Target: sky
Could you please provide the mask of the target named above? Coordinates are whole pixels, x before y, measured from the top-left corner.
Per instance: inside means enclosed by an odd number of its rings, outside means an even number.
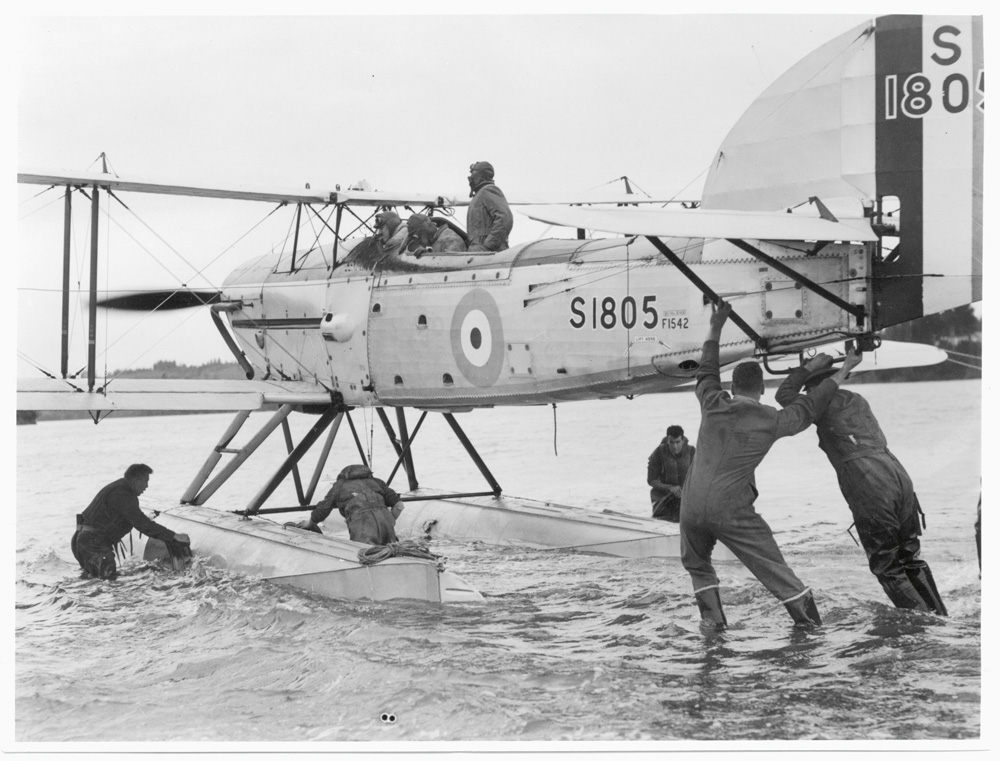
[[[795,15],[790,3],[770,13],[681,15],[651,10],[653,4],[504,3],[504,15],[447,15],[467,6],[437,4],[443,15],[396,15],[405,5],[380,2],[373,14],[307,15],[318,6],[292,2],[282,7],[304,15],[208,15],[225,6],[207,3],[171,5],[171,15],[124,16],[118,3],[97,3],[82,17],[78,6],[54,7],[52,15],[15,18],[16,170],[94,171],[102,151],[118,176],[188,184],[279,189],[346,187],[363,179],[377,190],[431,192],[467,198],[468,164],[487,159],[496,167],[496,183],[510,196],[622,188],[615,181],[626,175],[635,187],[657,197],[698,198],[710,161],[732,125],[762,90],[811,50],[871,17],[856,13]],[[280,245],[289,231],[290,213],[279,213],[247,235],[272,209],[267,204],[129,194],[102,222],[100,285],[103,289],[218,285],[240,263]],[[17,271],[18,375],[59,366],[63,206],[60,193],[35,186],[17,186]],[[204,309],[160,315],[100,315],[98,326],[98,373],[166,360],[192,365],[230,357]],[[74,204],[72,280],[86,289],[89,209],[79,196]],[[73,296],[71,370],[86,362],[86,309],[83,300]],[[511,243],[542,237],[551,231],[516,214]],[[709,3],[698,10],[727,8]]]

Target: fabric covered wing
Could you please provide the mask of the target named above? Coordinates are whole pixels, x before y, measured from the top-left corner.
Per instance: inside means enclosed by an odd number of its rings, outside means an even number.
[[[547,223],[583,229],[632,235],[698,238],[723,238],[765,240],[831,240],[871,241],[876,239],[868,221],[862,218],[833,221],[816,216],[783,213],[706,210],[648,210],[632,208],[597,209],[557,206],[529,206],[518,210],[532,219]]]
[[[17,409],[39,411],[103,411],[122,410],[145,411],[216,411],[259,410],[266,404],[330,404],[330,395],[323,388],[309,382],[279,381],[156,379],[115,379],[106,384],[105,379],[99,379],[93,392],[87,392],[85,381],[49,378],[36,379],[19,379],[17,386]]]

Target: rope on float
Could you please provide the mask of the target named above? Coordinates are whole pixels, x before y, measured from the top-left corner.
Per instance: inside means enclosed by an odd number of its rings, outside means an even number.
[[[394,557],[400,557],[405,556],[437,561],[439,570],[443,570],[444,561],[441,557],[430,552],[426,544],[413,540],[403,540],[398,542],[367,547],[359,551],[358,556],[359,562],[365,565],[372,565]]]

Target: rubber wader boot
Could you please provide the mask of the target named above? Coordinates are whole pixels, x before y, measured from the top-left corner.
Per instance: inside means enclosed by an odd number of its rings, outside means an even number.
[[[948,616],[947,611],[938,590],[929,566],[923,560],[906,566],[906,573],[912,585],[929,608],[934,612],[943,616]]]
[[[821,625],[821,619],[811,591],[789,602],[785,603],[786,608],[793,619],[796,626],[805,627],[809,627]]]
[[[930,612],[930,608],[916,588],[908,579],[894,578],[880,578],[879,581],[890,600],[897,608],[917,610],[923,612]]]
[[[695,593],[696,600],[701,614],[700,628],[707,630],[719,630],[727,628],[727,621],[723,611],[718,587],[706,588]]]

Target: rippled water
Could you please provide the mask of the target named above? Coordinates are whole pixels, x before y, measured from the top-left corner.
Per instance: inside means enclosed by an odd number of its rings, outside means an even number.
[[[130,561],[118,582],[82,581],[68,546],[74,517],[96,490],[134,460],[154,467],[149,495],[176,501],[228,423],[229,415],[110,419],[101,423],[53,422],[18,427],[14,731],[17,742],[280,741],[610,741],[641,749],[630,741],[781,741],[971,740],[980,738],[980,584],[972,526],[979,489],[979,381],[861,386],[882,422],[893,451],[910,471],[928,518],[923,548],[951,613],[948,618],[894,610],[886,601],[847,530],[850,516],[812,431],[778,443],[758,473],[758,509],[770,522],[791,566],[815,591],[825,626],[813,632],[794,631],[784,610],[738,563],[719,565],[730,630],[710,636],[699,631],[688,576],[677,560],[639,560],[481,544],[435,543],[450,568],[485,593],[485,603],[455,605],[329,600],[200,565],[179,573],[156,565]],[[646,458],[669,423],[681,423],[694,440],[699,412],[692,393],[631,400],[528,409],[480,411],[459,419],[507,492],[593,508],[647,514]],[[422,487],[482,488],[478,476],[439,419],[430,416],[418,438],[416,464]],[[282,458],[284,443],[276,440],[252,459],[256,467],[215,495],[220,508],[242,508]],[[334,473],[354,458],[346,440],[335,445],[328,470]],[[376,434],[373,466],[383,476],[394,461]],[[294,490],[286,484],[272,502],[292,505]],[[357,415],[358,426],[370,433],[370,416]]]

